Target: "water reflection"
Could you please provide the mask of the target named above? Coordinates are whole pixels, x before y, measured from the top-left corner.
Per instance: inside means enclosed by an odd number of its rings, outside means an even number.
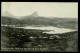
[[[33,26],[29,26],[25,27],[14,27],[17,28],[29,29],[42,30],[48,30],[43,32],[43,33],[52,34],[59,34],[68,32],[75,31],[76,31],[76,30],[64,28],[60,28],[51,26],[43,27],[36,27],[38,26],[34,27]]]

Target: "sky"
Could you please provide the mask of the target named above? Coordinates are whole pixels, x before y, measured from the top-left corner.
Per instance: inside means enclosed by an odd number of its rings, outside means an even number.
[[[8,11],[12,14],[16,16],[26,16],[31,14],[35,11],[37,11],[40,16],[44,16],[55,17],[68,18],[66,17],[71,18],[78,18],[78,2],[2,2],[1,5],[1,12],[4,13],[2,12]]]

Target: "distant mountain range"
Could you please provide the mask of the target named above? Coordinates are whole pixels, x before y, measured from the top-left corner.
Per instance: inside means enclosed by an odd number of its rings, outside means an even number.
[[[20,17],[20,19],[18,18],[17,20],[16,16],[15,16],[8,12],[4,12],[3,14],[2,12],[1,20],[1,24],[13,24],[17,25],[18,24],[22,25],[22,24],[35,25],[46,25],[51,26],[62,27],[66,28],[77,29],[78,25],[77,27],[78,23],[78,20],[75,18],[54,18],[53,16],[53,19],[48,18],[39,16],[37,12],[33,12],[31,15]]]
[[[6,11],[4,12],[3,12],[1,16],[9,17],[14,18],[15,16],[10,13],[11,12]]]

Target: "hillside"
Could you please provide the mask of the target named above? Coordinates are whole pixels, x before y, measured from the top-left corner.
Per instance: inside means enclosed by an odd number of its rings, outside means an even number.
[[[3,16],[1,18],[1,24],[12,24],[17,25],[17,24],[21,25],[25,24],[30,25],[46,25],[51,26],[62,27],[66,28],[77,29],[78,27],[78,20],[75,18],[54,18],[53,16],[53,19],[48,18],[44,17],[40,17],[37,12],[34,12],[34,13],[28,16],[24,16],[19,19],[11,17],[5,16],[7,17]]]
[[[18,28],[6,27],[1,27],[1,35],[2,33],[1,39],[1,43],[2,47],[6,48],[4,47],[9,48],[38,48],[36,49],[41,48],[45,48],[48,50],[41,50],[44,51],[48,51],[52,52],[50,51],[57,52],[77,52],[78,50],[77,51],[78,47],[78,32],[76,31],[67,33],[59,34],[58,34],[60,38],[58,38],[54,36],[54,34],[49,34],[43,33],[42,34],[43,30],[39,30],[29,29],[22,29]],[[41,51],[39,50],[30,50],[32,49],[28,50],[22,50],[18,49],[17,51]],[[16,51],[16,49],[10,49],[10,51]],[[54,37],[54,39],[50,39],[51,35],[52,36]],[[49,37],[47,38],[38,38],[40,37]],[[38,37],[36,38],[29,38],[31,37]],[[5,50],[4,48],[3,52]]]

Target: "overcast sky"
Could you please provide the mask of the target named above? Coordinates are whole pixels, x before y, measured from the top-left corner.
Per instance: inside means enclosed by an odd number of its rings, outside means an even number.
[[[55,3],[57,2],[2,2],[2,7],[1,8],[2,12],[8,11],[14,15],[17,16],[24,16],[32,14],[34,11],[37,11],[40,16],[44,16],[57,17],[62,17],[60,18],[66,17],[64,18],[68,17],[73,18],[78,18],[78,3],[76,2],[66,2],[64,3],[62,2],[63,3],[59,2]]]

